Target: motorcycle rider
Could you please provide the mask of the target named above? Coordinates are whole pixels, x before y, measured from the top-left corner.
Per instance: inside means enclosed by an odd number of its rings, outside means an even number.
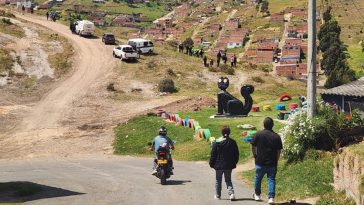
[[[173,168],[174,168],[171,154],[170,149],[174,150],[174,144],[172,140],[167,136],[167,129],[163,126],[162,125],[159,129],[159,135],[154,138],[152,142],[151,149],[154,153],[155,154],[153,163],[154,163],[152,175],[155,175],[157,172],[157,154],[159,147],[166,147],[169,153],[169,157],[168,162],[172,170]],[[173,171],[171,171],[171,173],[169,174],[173,175]]]

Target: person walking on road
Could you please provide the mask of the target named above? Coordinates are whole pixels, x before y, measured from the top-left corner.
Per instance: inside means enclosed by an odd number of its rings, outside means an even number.
[[[230,200],[233,201],[235,200],[234,188],[232,183],[231,178],[232,169],[236,168],[236,165],[239,160],[239,151],[237,146],[236,141],[230,138],[230,129],[228,126],[224,126],[221,131],[222,135],[219,139],[217,139],[215,144],[213,144],[209,164],[211,168],[215,169],[216,176],[215,193],[214,199],[221,199],[222,179],[223,174],[225,179]]]
[[[49,18],[49,12],[47,10],[46,15],[47,21]]]
[[[233,64],[235,68],[237,65],[237,58],[235,54],[233,56]]]
[[[268,180],[268,204],[274,204],[275,192],[275,176],[276,178],[278,160],[279,160],[282,147],[282,142],[280,136],[272,130],[274,124],[272,118],[268,117],[264,119],[264,130],[260,131],[255,134],[251,143],[252,145],[252,152],[255,159],[256,174],[255,177],[255,192],[253,195],[254,200],[261,201],[261,181],[265,174],[267,174]]]

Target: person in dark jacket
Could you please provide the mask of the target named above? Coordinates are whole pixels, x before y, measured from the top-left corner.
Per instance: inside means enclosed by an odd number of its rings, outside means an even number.
[[[283,148],[281,139],[279,135],[272,130],[273,126],[274,126],[273,119],[269,117],[264,119],[264,130],[260,131],[255,134],[251,143],[252,145],[252,153],[255,159],[256,174],[255,177],[255,192],[253,196],[256,201],[261,201],[261,181],[265,174],[267,174],[268,180],[268,204],[274,204],[275,190],[275,179],[277,171],[277,167],[278,161],[280,157],[281,149]]]
[[[222,128],[222,137],[216,140],[216,142],[213,146],[211,151],[211,155],[209,164],[211,168],[214,168],[216,172],[215,199],[221,199],[221,192],[222,176],[224,175],[225,180],[227,187],[228,192],[231,201],[235,200],[234,190],[231,178],[232,169],[236,168],[236,165],[239,159],[239,151],[237,145],[235,141],[229,137],[230,133],[230,129],[227,125]]]

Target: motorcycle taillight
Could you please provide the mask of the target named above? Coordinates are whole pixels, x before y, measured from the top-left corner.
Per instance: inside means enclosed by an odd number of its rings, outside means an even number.
[[[164,152],[159,152],[159,156],[166,156],[166,153]]]

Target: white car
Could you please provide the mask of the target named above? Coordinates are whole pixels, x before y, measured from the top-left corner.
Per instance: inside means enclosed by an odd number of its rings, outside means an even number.
[[[133,60],[137,59],[139,54],[134,50],[132,46],[128,45],[119,45],[115,47],[114,46],[113,52],[113,56],[117,58],[121,58],[121,60]]]

